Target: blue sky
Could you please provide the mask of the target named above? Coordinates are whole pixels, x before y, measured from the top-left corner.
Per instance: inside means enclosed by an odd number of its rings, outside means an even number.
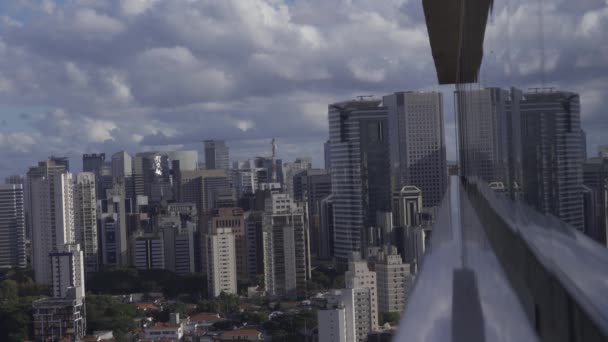
[[[269,139],[278,138],[280,155],[287,160],[300,156],[313,156],[316,165],[322,165],[322,144],[327,136],[327,104],[363,94],[382,95],[401,90],[441,90],[445,95],[446,139],[449,159],[455,159],[455,133],[451,86],[437,87],[420,0],[294,0],[221,0],[175,1],[141,0],[67,0],[63,2],[36,0],[0,1],[0,175],[25,172],[26,167],[52,154],[70,156],[74,165],[79,165],[81,153],[126,151],[133,152],[154,149],[202,149],[201,140],[212,138],[227,139],[235,160],[269,153]],[[482,70],[482,85],[525,88],[541,85],[539,37],[544,32],[546,85],[581,93],[583,125],[588,135],[589,154],[594,154],[598,145],[608,144],[608,123],[603,100],[608,89],[608,47],[604,36],[608,29],[608,4],[606,0],[554,1],[543,3],[544,28],[539,28],[538,3],[520,0],[497,0],[486,34],[486,57]]]

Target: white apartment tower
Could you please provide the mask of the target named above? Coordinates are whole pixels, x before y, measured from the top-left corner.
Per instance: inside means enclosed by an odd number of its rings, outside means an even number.
[[[263,238],[265,283],[267,293],[272,296],[295,298],[306,294],[306,282],[310,277],[310,257],[308,223],[303,209],[291,200],[290,195],[274,193],[266,200],[263,221]]]
[[[85,272],[95,272],[99,269],[98,264],[98,257],[97,212],[96,189],[96,178],[94,173],[88,172],[84,172],[77,175],[76,180],[74,198],[74,209],[76,236],[76,241],[81,245],[84,255]]]
[[[392,246],[384,246],[382,251],[378,254],[378,259],[375,265],[375,269],[377,277],[378,306],[379,312],[402,312],[404,308],[408,293],[413,283],[413,278],[410,271],[410,264],[404,264],[401,257],[398,253],[396,247]]]
[[[352,253],[348,265],[348,270],[345,274],[345,284],[347,289],[352,289],[357,290],[352,294],[355,304],[363,303],[369,310],[359,310],[355,318],[355,324],[359,341],[364,341],[361,339],[364,335],[367,339],[367,333],[378,330],[378,312],[377,289],[376,272],[369,270],[366,260],[362,260],[359,253]]]
[[[210,296],[217,297],[223,292],[230,294],[237,294],[237,272],[236,261],[235,236],[231,228],[212,228],[211,232],[205,236],[206,250],[207,257],[205,258],[208,283],[208,289]]]
[[[28,201],[31,226],[32,250],[32,260],[36,283],[53,285],[53,276],[51,264],[50,253],[60,250],[66,244],[73,244],[75,240],[75,233],[73,203],[73,185],[72,174],[66,171],[64,166],[58,166],[52,161],[43,161],[36,167],[29,168],[28,177]]]

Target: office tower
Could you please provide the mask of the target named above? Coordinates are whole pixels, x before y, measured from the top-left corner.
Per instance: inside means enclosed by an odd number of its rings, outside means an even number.
[[[133,157],[125,151],[121,151],[113,154],[111,158],[112,169],[112,173],[114,177],[128,177],[132,175],[132,167]]]
[[[204,140],[205,156],[205,165],[206,169],[229,169],[229,148],[226,144],[224,140]]]
[[[132,238],[132,265],[139,270],[160,269],[165,269],[165,263],[164,256],[165,256],[163,235],[160,233],[144,233],[141,231],[137,231]]]
[[[496,88],[483,89],[455,92],[455,97],[458,114],[458,127],[460,170],[462,175],[478,177],[488,183],[504,184],[506,191],[511,197],[515,197],[520,190],[521,180],[521,113],[520,109],[522,98],[521,90],[514,88],[507,90]],[[425,189],[421,188],[424,199],[426,196]]]
[[[526,93],[525,98],[521,103],[523,155],[523,180],[524,198],[531,206],[544,213],[552,214],[579,230],[583,230],[584,226],[582,188],[582,170],[580,128],[580,104],[578,94],[561,91]]]
[[[171,171],[169,157],[166,152],[151,151],[138,153],[132,161],[133,170],[132,175],[133,187],[135,195],[143,195],[148,196],[149,201],[155,203],[159,202],[164,199],[167,200],[173,200],[173,188],[171,184]]]
[[[237,198],[241,198],[248,194],[254,194],[258,187],[257,169],[241,169],[233,170],[232,174],[233,180],[233,184],[236,191]]]
[[[86,334],[86,315],[84,302],[82,297],[79,293],[76,288],[68,288],[65,298],[45,298],[34,301],[32,305],[33,309],[33,332],[35,341],[61,341],[65,340],[72,341],[80,341]]]
[[[591,217],[585,214],[585,225],[592,228],[585,230],[585,233],[595,240],[604,245],[607,244],[608,227],[607,223],[608,205],[608,158],[595,157],[589,159],[583,163],[583,179],[584,185],[592,191],[593,199],[590,204],[594,205],[592,212],[595,216]]]
[[[176,165],[180,170],[189,171],[193,171],[198,169],[198,152],[195,150],[186,150],[184,151],[170,151],[164,152],[172,163],[172,169],[175,169]]]
[[[331,194],[331,177],[325,169],[309,169],[301,172],[294,176],[293,180],[294,188],[294,199],[297,201],[305,202],[309,223],[311,255],[318,257],[320,256],[321,244],[328,242],[322,240],[328,237],[322,233],[321,226],[320,208],[322,200]],[[323,257],[327,257],[326,253]]]
[[[318,257],[321,259],[329,260],[333,258],[334,254],[334,230],[333,207],[333,195],[330,194],[320,201],[319,208],[319,230],[320,242],[318,250]]]
[[[215,181],[206,182],[206,178],[228,179],[226,170],[216,169],[212,170],[180,171],[178,176],[179,192],[179,201],[187,203],[195,203],[199,215],[202,215],[208,207],[209,203],[207,199],[208,190],[205,185],[214,185]],[[219,185],[226,185],[225,181]]]
[[[52,161],[55,165],[64,167],[66,171],[70,171],[69,163],[69,159],[68,157],[64,157],[53,156],[49,157],[49,161]]]
[[[241,208],[231,207],[215,209],[211,217],[211,222],[209,226],[211,230],[215,229],[230,228],[234,238],[235,252],[235,260],[237,279],[244,282],[250,279],[248,271],[247,248],[247,235],[243,210]]]
[[[0,269],[7,268],[25,268],[27,265],[25,241],[25,227],[24,198],[23,185],[19,184],[7,184],[5,185],[0,185]]]
[[[582,185],[583,206],[584,210],[584,228],[583,233],[593,239],[596,239],[598,229],[596,225],[597,223],[597,216],[596,212],[597,208],[596,199],[594,191],[589,187],[585,185]]]
[[[267,200],[263,220],[263,240],[265,284],[266,291],[270,296],[295,298],[304,296],[306,292],[306,283],[310,276],[310,260],[308,226],[303,208],[293,202],[289,195],[283,194],[272,194]]]
[[[587,139],[586,132],[582,129],[580,130],[581,138],[581,145],[582,155],[581,157],[583,161],[587,159]]]
[[[103,163],[98,171],[96,175],[97,177],[97,187],[98,189],[97,194],[97,198],[101,199],[105,198],[107,190],[112,188],[114,181],[114,177],[112,173],[112,163],[108,161]],[[125,188],[128,188],[126,181],[125,183]]]
[[[195,246],[199,241],[195,240],[196,225],[195,221],[191,221],[186,214],[182,214],[176,211],[172,212],[168,208],[168,214],[160,216],[158,224],[163,237],[164,247],[164,255],[165,269],[180,275],[186,275],[195,272]]]
[[[312,158],[308,157],[298,158],[292,163],[286,163],[283,165],[284,181],[284,192],[288,194],[294,199],[294,186],[293,182],[295,176],[303,171],[311,169],[312,165]]]
[[[271,157],[263,157],[257,156],[254,161],[254,166],[257,171],[258,183],[277,183],[284,184],[284,179],[283,166],[282,159],[279,159]]]
[[[383,97],[383,103],[388,109],[388,117],[391,177],[391,190],[397,190],[406,185],[415,185],[425,193],[423,204],[425,208],[437,207],[443,198],[447,185],[447,173],[442,94],[438,92],[398,92]]]
[[[361,255],[357,252],[353,252],[349,258],[348,269],[345,274],[345,282],[346,288],[361,290],[356,295],[368,303],[369,310],[367,315],[363,315],[355,318],[358,336],[367,335],[367,332],[378,330],[378,311],[377,290],[376,273],[368,268],[367,262],[361,259]]]
[[[49,254],[66,244],[71,244],[75,242],[75,234],[73,204],[73,185],[72,174],[66,171],[65,166],[56,164],[52,161],[42,161],[35,167],[30,168],[28,172],[28,200],[29,212],[31,216],[32,260],[34,271],[35,281],[41,284],[52,285],[52,269]]]
[[[395,246],[385,245],[379,254],[375,266],[377,278],[378,312],[396,312],[401,313],[404,309],[408,294],[413,284],[413,277],[410,271],[410,265],[404,263]]]
[[[72,287],[77,291],[79,297],[84,298],[85,294],[84,257],[83,253],[78,244],[65,244],[53,250],[49,255],[50,262],[53,280],[52,285],[53,297],[58,298],[66,298],[68,293]]]
[[[329,172],[331,169],[331,165],[330,146],[330,141],[328,140],[323,144],[324,152],[324,168]]]
[[[244,213],[244,217],[246,234],[247,268],[250,280],[254,281],[258,275],[264,274],[264,257],[263,234],[263,213],[258,211],[249,211]]]
[[[390,170],[387,125],[387,108],[382,106],[380,100],[359,100],[337,103],[329,105],[329,116],[332,192],[334,196],[334,240],[335,256],[342,262],[346,261],[350,252],[366,250],[368,237],[365,235],[366,229],[376,224],[376,212],[381,211],[390,211]]]
[[[107,190],[106,199],[98,200],[97,213],[98,211],[101,239],[100,238],[101,246],[100,247],[102,255],[101,260],[104,266],[126,266],[130,263],[128,251],[129,242],[127,228],[127,214],[130,213],[130,205],[127,207],[128,200],[125,196],[125,186],[118,178],[112,189]]]
[[[231,228],[212,228],[208,234],[205,234],[206,268],[209,295],[213,297],[217,297],[223,292],[230,294],[237,294],[237,275],[235,241],[235,236]]]
[[[21,175],[12,175],[5,178],[5,183],[3,184],[6,184],[11,185],[9,184],[18,185],[24,185],[25,183],[25,178]]]
[[[96,173],[100,170],[102,166],[105,162],[105,157],[107,156],[103,153],[97,154],[93,153],[95,154],[83,154],[82,160],[83,162],[83,172],[87,172]]]
[[[97,210],[96,187],[96,178],[94,173],[88,172],[82,172],[77,175],[76,180],[74,198],[74,210],[76,237],[76,242],[79,243],[84,255],[84,265],[86,273],[95,272],[99,270],[98,263],[99,258],[98,249]]]
[[[233,192],[230,186],[230,180],[226,174],[220,177],[205,177],[203,180],[203,186],[205,193],[203,205],[203,210],[210,210],[224,206],[228,206],[228,207],[236,205],[236,200]]]

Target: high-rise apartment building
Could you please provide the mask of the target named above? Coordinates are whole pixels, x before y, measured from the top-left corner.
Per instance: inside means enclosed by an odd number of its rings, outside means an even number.
[[[425,208],[437,207],[442,200],[447,187],[447,173],[443,105],[443,100],[441,92],[399,92],[383,97],[383,104],[388,110],[388,128],[390,150],[391,190],[397,190],[406,185],[414,185],[421,189],[424,194],[423,204]]]
[[[263,220],[263,238],[265,286],[267,292],[270,296],[296,298],[306,295],[306,283],[310,276],[310,259],[308,225],[303,208],[298,205],[286,194],[275,193],[270,195],[266,202]]]
[[[580,102],[578,94],[562,91],[543,91],[532,93],[526,93],[521,103],[523,158],[523,181],[524,199],[532,206],[541,212],[555,215],[563,221],[582,231],[584,227],[582,188],[582,170],[580,128]]]
[[[65,166],[57,165],[52,161],[43,161],[28,171],[28,202],[32,232],[32,261],[36,283],[51,285],[53,277],[50,254],[67,244],[75,243],[75,236],[73,198],[73,183],[72,174],[66,171]]]
[[[11,175],[7,177],[6,176],[4,184],[5,184],[12,185],[10,184],[17,185],[24,185],[26,181],[24,177],[21,175]]]
[[[0,269],[5,268],[25,268],[27,265],[25,243],[25,227],[24,198],[23,185],[19,184],[7,184],[5,185],[0,185]]]
[[[327,298],[326,308],[317,311],[318,319],[318,329],[319,341],[345,342],[353,340],[354,334],[353,327],[350,327],[352,331],[347,330],[347,323],[349,322],[347,319],[347,307],[343,298],[343,292],[348,292],[345,290],[333,290]],[[350,311],[348,316],[353,316]],[[350,339],[347,339],[348,332],[349,334]]]
[[[180,213],[174,212],[167,215],[163,215],[158,218],[160,230],[163,236],[165,269],[180,275],[186,275],[195,272],[195,245],[199,243],[195,236],[196,228],[196,223],[192,221],[183,218]]]
[[[214,210],[209,227],[212,229],[230,228],[231,232],[234,237],[235,253],[235,261],[237,276],[238,280],[246,281],[250,279],[250,276],[248,271],[247,248],[247,234],[243,210],[240,208],[233,207],[229,208],[221,208]]]
[[[49,161],[53,162],[53,163],[58,166],[62,166],[66,169],[65,170],[69,172],[70,170],[69,158],[68,157],[52,156],[50,158],[49,156]]]
[[[364,310],[357,309],[357,313],[354,318],[357,338],[358,341],[365,341],[369,332],[377,330],[379,317],[378,313],[377,280],[376,272],[369,270],[366,260],[362,260],[359,253],[355,252],[351,254],[348,264],[348,270],[345,274],[345,284],[347,289],[352,289],[356,290],[354,294],[354,303],[363,305],[367,308]]]
[[[344,263],[351,252],[366,250],[369,238],[366,233],[368,228],[376,225],[376,213],[390,211],[390,171],[388,137],[388,112],[378,99],[341,102],[329,105],[330,152],[331,158],[331,170],[334,216],[334,246],[335,256]]]
[[[260,211],[249,211],[244,213],[244,217],[246,233],[247,268],[249,275],[249,279],[253,281],[260,274],[264,274],[264,256],[263,233],[263,213]]]
[[[237,277],[235,236],[231,228],[213,228],[209,233],[205,235],[206,269],[209,295],[213,297],[217,297],[223,292],[230,294],[237,294]]]
[[[221,169],[228,170],[230,166],[229,161],[229,148],[226,144],[224,140],[207,140],[204,142],[205,156],[205,165],[206,169]]]
[[[84,254],[84,267],[86,272],[95,272],[99,270],[98,259],[99,261],[98,244],[97,213],[96,184],[96,178],[94,173],[88,172],[82,172],[77,175],[74,193],[74,210],[76,237],[76,242],[80,244]]]
[[[487,88],[478,90],[456,91],[455,97],[458,114],[458,135],[460,142],[460,169],[462,175],[478,177],[488,183],[502,184],[513,198],[519,195],[521,183],[521,113],[520,109],[522,98],[521,90],[514,88],[507,90],[496,88]],[[424,199],[427,194],[422,187]]]
[[[413,284],[413,277],[410,271],[410,265],[403,263],[402,259],[397,250],[394,246],[385,245],[379,254],[375,266],[377,281],[378,309],[380,313],[395,312],[401,313],[404,309],[408,294]]]

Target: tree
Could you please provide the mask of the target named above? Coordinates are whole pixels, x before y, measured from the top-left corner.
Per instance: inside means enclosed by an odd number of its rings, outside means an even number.
[[[18,284],[13,280],[8,279],[0,282],[0,309],[13,309],[17,304],[19,300],[18,291]]]
[[[117,340],[122,340],[127,332],[135,328],[135,324],[133,320],[136,314],[136,310],[134,306],[127,304],[121,302],[115,298],[105,295],[87,295],[86,300],[87,328],[90,332],[98,330],[112,330]]]
[[[398,322],[400,319],[400,313],[398,312],[383,312],[379,314],[379,317],[380,325],[384,325],[386,323],[394,324]]]

